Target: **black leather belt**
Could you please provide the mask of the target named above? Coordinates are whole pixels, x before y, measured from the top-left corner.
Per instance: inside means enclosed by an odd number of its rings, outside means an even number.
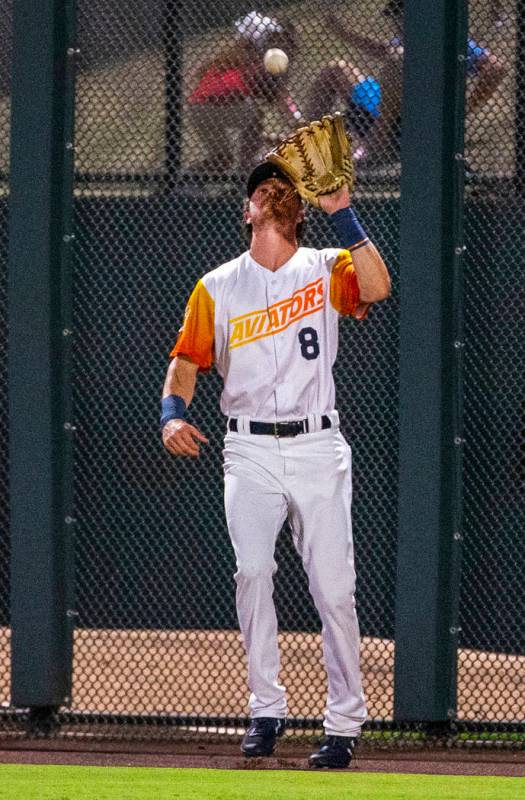
[[[302,420],[270,423],[266,422],[250,421],[250,434],[271,435],[279,438],[284,437],[294,437],[299,434],[305,433],[309,433],[309,427],[307,418]],[[238,432],[238,421],[234,418],[230,418],[228,422],[228,429],[233,432]],[[321,427],[323,430],[331,427],[331,419],[324,414],[321,418]]]

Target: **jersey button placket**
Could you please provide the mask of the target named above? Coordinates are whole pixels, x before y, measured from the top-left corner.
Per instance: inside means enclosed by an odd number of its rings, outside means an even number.
[[[270,298],[272,302],[272,303],[276,302],[278,298],[277,284],[277,280],[274,276],[270,282]]]

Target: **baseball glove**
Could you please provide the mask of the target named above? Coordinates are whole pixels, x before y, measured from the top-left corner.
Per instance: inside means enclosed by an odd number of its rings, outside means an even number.
[[[315,121],[306,126],[298,129],[267,155],[266,159],[280,168],[288,177],[295,186],[301,197],[316,207],[320,208],[319,197],[337,191],[346,183],[352,192],[354,181],[354,173],[351,155],[351,141],[345,130],[342,114],[324,115],[320,121]]]

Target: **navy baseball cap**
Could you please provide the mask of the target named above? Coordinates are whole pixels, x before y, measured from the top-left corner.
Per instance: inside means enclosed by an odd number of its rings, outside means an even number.
[[[247,196],[251,197],[258,185],[264,181],[274,177],[284,180],[289,183],[291,183],[286,174],[275,165],[268,161],[264,161],[255,167],[251,173],[247,182]]]

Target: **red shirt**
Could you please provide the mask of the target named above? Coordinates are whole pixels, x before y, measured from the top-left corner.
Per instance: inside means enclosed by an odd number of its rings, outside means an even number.
[[[233,99],[238,99],[249,96],[256,90],[254,78],[260,67],[256,64],[251,66],[229,67],[222,70],[212,65],[204,74],[188,99],[189,104],[203,104],[211,100],[216,101],[225,101]]]

